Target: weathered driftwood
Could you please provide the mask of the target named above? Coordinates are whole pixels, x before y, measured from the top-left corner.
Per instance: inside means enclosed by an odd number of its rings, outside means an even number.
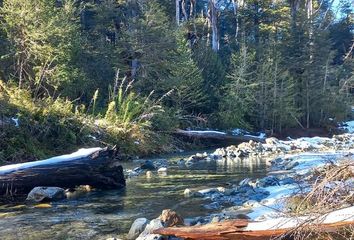
[[[154,231],[155,234],[160,234],[166,236],[173,236],[192,240],[196,239],[201,240],[269,240],[292,232],[293,228],[280,229],[262,230],[246,230],[249,223],[247,220],[231,220],[226,222],[206,224],[208,225],[185,227],[175,227],[160,229]],[[354,226],[354,221],[350,221],[348,222],[340,222],[321,224],[314,226],[316,228],[316,232],[328,232],[328,233],[337,231],[339,228],[344,227]]]
[[[72,188],[79,185],[90,185],[95,188],[111,189],[125,187],[125,181],[122,167],[114,159],[115,151],[104,148],[93,148],[91,149],[81,149],[77,152],[69,155],[60,156],[44,160],[18,164],[9,165],[0,167],[0,195],[20,195],[27,194],[33,188],[37,186],[55,186],[65,188]]]
[[[264,142],[264,139],[254,136],[244,136],[238,135],[240,136],[228,134],[223,132],[213,131],[189,131],[178,129],[175,132],[176,135],[179,135],[185,137],[199,139],[203,139],[216,140],[228,142],[246,142],[252,140],[256,142]]]

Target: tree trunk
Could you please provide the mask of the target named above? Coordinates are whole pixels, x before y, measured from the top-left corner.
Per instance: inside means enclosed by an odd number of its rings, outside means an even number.
[[[219,50],[219,40],[218,36],[217,19],[217,10],[215,0],[211,0],[209,1],[210,15],[210,19],[212,31],[212,50],[216,52]]]
[[[189,13],[190,17],[188,18],[192,19],[196,18],[195,17],[196,0],[190,0],[190,15]]]
[[[246,220],[230,220],[217,223],[212,223],[200,226],[178,227],[161,228],[153,231],[154,234],[160,234],[166,236],[173,236],[184,239],[197,240],[203,239],[204,240],[266,240],[282,238],[280,239],[293,239],[288,235],[294,228],[296,231],[296,226],[289,228],[277,229],[268,225],[264,225],[265,230],[250,230],[252,224],[257,225],[257,222],[249,222]],[[353,227],[354,221],[343,220],[338,222],[318,224],[312,224],[317,233],[333,233],[339,229],[345,227]],[[284,219],[285,223],[290,220]],[[280,222],[278,227],[283,225]],[[298,221],[294,220],[292,221],[296,222]]]
[[[180,19],[180,0],[176,0],[175,2],[176,6],[175,9],[176,7],[175,11],[176,9],[176,23],[178,27],[180,23],[180,21],[179,23]]]
[[[123,169],[114,158],[116,151],[112,150],[96,148],[90,149],[82,149],[72,154],[60,156],[44,160],[18,164],[9,165],[0,167],[0,195],[15,196],[20,196],[29,193],[34,187],[41,186],[54,186],[64,188],[72,188],[79,185],[89,185],[95,188],[110,189],[117,189],[125,186],[125,182]]]
[[[237,0],[232,0],[233,8],[234,9],[235,23],[236,27],[235,25],[235,39],[237,43],[237,41],[239,28],[238,15],[238,4]]]
[[[313,12],[313,4],[312,0],[307,0],[306,5],[307,13],[308,27],[309,37],[310,55],[310,61],[312,60],[313,56],[313,47],[314,43],[313,42],[313,22],[312,18]]]
[[[188,19],[188,17],[186,9],[186,1],[184,0],[182,0],[182,10],[184,21],[187,21]]]

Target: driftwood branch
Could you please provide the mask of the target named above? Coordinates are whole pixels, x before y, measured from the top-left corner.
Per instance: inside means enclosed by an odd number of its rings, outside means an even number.
[[[237,136],[229,134],[223,132],[213,131],[189,131],[178,129],[174,132],[177,135],[190,138],[211,140],[215,140],[229,142],[238,142],[238,143],[242,142],[246,142],[252,140],[256,142],[264,142],[264,139],[254,136]]]
[[[160,234],[166,236],[172,236],[179,237],[184,239],[199,240],[267,240],[271,239],[285,235],[293,230],[292,228],[279,229],[263,230],[247,230],[247,227],[250,223],[245,220],[232,220],[219,223],[213,223],[205,225],[200,226],[182,227],[175,227],[159,229],[154,231],[155,234]],[[354,221],[350,221],[346,222],[342,221],[342,222],[331,223],[325,224],[319,224],[314,226],[318,232],[326,232],[328,233],[337,231],[340,228],[345,227],[354,226]]]

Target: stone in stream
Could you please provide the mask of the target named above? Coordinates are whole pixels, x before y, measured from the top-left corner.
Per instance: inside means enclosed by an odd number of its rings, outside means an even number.
[[[129,240],[133,240],[137,238],[144,230],[148,223],[149,222],[148,219],[144,218],[139,218],[135,220],[131,226],[131,227],[127,236],[127,239]]]
[[[38,202],[49,201],[54,201],[64,199],[66,198],[65,191],[63,188],[55,187],[36,187],[31,190],[26,199],[28,201]]]
[[[146,177],[149,178],[151,178],[153,175],[152,171],[147,171],[146,173]]]
[[[295,161],[290,161],[289,163],[285,165],[285,170],[290,170],[299,165],[299,162]]]
[[[157,172],[160,173],[166,173],[167,172],[167,168],[166,167],[162,167],[158,169]]]
[[[164,223],[164,227],[182,226],[184,225],[184,221],[183,218],[174,211],[170,209],[165,209],[164,211],[163,209],[161,216],[160,214],[159,219]]]
[[[150,221],[151,222],[147,224],[144,230],[139,236],[137,239],[138,240],[158,239],[160,239],[161,236],[156,234],[153,234],[153,231],[162,228],[164,228],[164,226],[161,220],[159,219],[154,219]]]
[[[269,176],[265,177],[257,181],[256,184],[257,187],[263,187],[263,188],[271,186],[275,186],[280,185],[279,181],[280,181],[277,177],[273,176]]]
[[[183,194],[184,194],[185,197],[203,197],[205,196],[201,193],[197,191],[198,192],[195,192],[187,188],[188,189],[185,189]]]
[[[144,170],[155,170],[156,168],[154,164],[151,160],[147,160],[142,164],[141,164],[140,168]]]
[[[205,208],[209,210],[213,210],[222,208],[221,207],[220,204],[217,202],[212,202],[212,203],[204,205],[204,209]]]

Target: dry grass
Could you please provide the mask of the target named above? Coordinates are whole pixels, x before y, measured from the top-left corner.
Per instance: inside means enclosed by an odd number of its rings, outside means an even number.
[[[286,235],[283,236],[279,239],[310,240],[322,240],[326,239],[333,240],[354,240],[354,226],[337,229],[331,232],[325,232],[319,225],[323,216],[335,210],[354,205],[354,195],[353,191],[354,177],[354,164],[353,160],[348,159],[340,162],[340,164],[332,164],[322,169],[315,172],[310,179],[311,190],[304,194],[299,194],[288,199],[287,205],[290,211],[289,215],[294,218],[302,216],[310,216],[310,220],[306,221]],[[312,223],[317,223],[317,225]]]

